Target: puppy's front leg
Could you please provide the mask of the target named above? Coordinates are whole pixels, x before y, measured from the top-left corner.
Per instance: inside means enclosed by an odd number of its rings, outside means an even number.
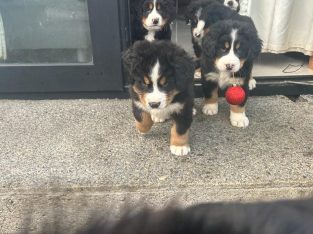
[[[248,127],[249,123],[249,120],[245,113],[245,107],[247,100],[249,96],[250,86],[251,82],[250,84],[251,79],[253,79],[251,75],[252,68],[252,64],[247,64],[245,69],[244,70],[242,78],[244,79],[244,83],[242,87],[244,89],[245,93],[245,98],[242,104],[238,105],[230,105],[230,119],[231,123],[233,126],[243,128]]]
[[[249,124],[249,120],[246,115],[245,112],[245,107],[243,106],[234,105],[230,105],[230,120],[232,125],[236,127],[244,128],[248,126]]]
[[[192,121],[192,107],[189,108],[182,111],[184,112],[177,114],[173,115],[174,123],[171,129],[170,144],[170,149],[172,154],[179,156],[187,155],[190,151],[189,138],[189,129],[191,125]]]
[[[216,115],[218,112],[218,84],[216,83],[217,82],[204,80],[202,83],[205,99],[204,100],[204,105],[202,110],[205,115]]]
[[[153,124],[150,113],[148,113],[140,109],[133,103],[133,112],[136,122],[136,129],[142,134],[146,134],[151,128]]]

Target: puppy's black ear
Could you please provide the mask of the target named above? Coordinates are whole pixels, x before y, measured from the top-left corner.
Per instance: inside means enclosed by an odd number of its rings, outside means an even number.
[[[263,43],[261,39],[256,35],[253,39],[253,43],[251,47],[250,46],[249,57],[250,57],[254,59],[261,53],[262,49],[262,47]]]
[[[174,67],[175,74],[175,78],[176,86],[179,91],[184,91],[189,88],[191,83],[192,85],[193,80],[195,65],[194,67],[194,62],[190,56],[189,56],[185,50],[173,44],[171,50],[169,49],[167,58],[169,63]]]
[[[263,42],[262,41],[259,37],[256,29],[252,21],[252,24],[247,27],[247,31],[246,29],[245,32],[248,38],[249,42],[249,49],[248,58],[252,60],[254,59],[261,53],[262,47]]]
[[[139,42],[135,42],[134,45],[129,48],[123,53],[122,58],[123,66],[126,73],[126,75],[130,83],[132,84],[135,82],[134,77],[135,74],[139,65],[140,65],[142,61],[142,56],[137,52],[140,52],[140,48],[146,43],[142,42],[138,41]]]
[[[133,74],[136,68],[140,62],[140,60],[135,50],[134,46],[132,46],[123,53],[122,58],[123,66],[127,77],[131,85],[132,83],[133,85],[134,81]]]
[[[189,24],[190,23],[190,19],[191,21],[195,16],[196,11],[198,7],[200,7],[199,3],[198,2],[197,0],[196,2],[192,2],[188,5],[186,10],[185,13],[185,18],[186,24]]]
[[[168,23],[171,23],[176,17],[177,12],[176,5],[176,0],[169,0],[167,1],[163,1],[162,6],[163,4],[163,9],[165,14],[165,18],[169,19],[168,20]]]
[[[214,60],[216,53],[217,36],[216,32],[210,29],[209,29],[210,31],[203,37],[202,42],[202,47],[203,55],[208,61]]]

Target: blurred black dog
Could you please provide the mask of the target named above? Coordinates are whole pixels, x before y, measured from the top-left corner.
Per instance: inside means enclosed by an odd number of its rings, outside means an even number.
[[[309,200],[285,201],[250,203],[245,204],[237,203],[215,203],[201,204],[186,208],[171,207],[158,211],[154,211],[150,209],[144,209],[134,212],[130,211],[125,214],[117,221],[111,222],[104,218],[91,219],[86,225],[70,233],[85,234],[183,234],[313,234],[313,199]],[[56,231],[52,231],[51,227],[46,225],[40,233],[63,233],[60,228]]]

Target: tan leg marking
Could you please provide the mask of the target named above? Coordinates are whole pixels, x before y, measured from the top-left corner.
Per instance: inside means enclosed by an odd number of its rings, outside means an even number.
[[[230,105],[230,110],[231,108],[230,115],[230,121],[233,126],[241,128],[245,128],[248,127],[249,123],[249,119],[247,117],[245,113],[245,107],[243,107],[236,105]]]
[[[200,72],[201,74],[201,68],[198,68],[194,71],[196,72]]]
[[[236,105],[230,105],[230,108],[232,112],[237,113],[244,113],[245,111],[245,107],[243,107]]]
[[[241,60],[240,61],[240,69],[245,65],[243,64],[247,61],[243,59]]]
[[[218,112],[218,87],[217,87],[212,91],[211,96],[211,98],[205,98],[204,100],[204,104],[202,110],[202,112],[206,115],[213,116],[211,115],[216,115]]]
[[[208,32],[209,34],[209,28],[205,28],[203,32],[203,33],[205,36]]]
[[[147,106],[145,95],[147,95],[141,91],[134,85],[132,86],[134,87],[132,87],[134,91],[138,96],[139,97],[139,101],[145,106]]]
[[[166,98],[166,102],[168,106],[171,102],[172,103],[173,100],[178,93],[179,93],[178,90],[175,89],[171,91],[167,94]]]
[[[153,122],[151,118],[151,115],[148,113],[143,111],[141,115],[142,117],[142,121],[140,122],[136,121],[136,127],[139,132],[144,134],[148,132],[151,128],[153,124]]]
[[[195,70],[194,74],[194,78],[196,79],[200,79],[201,77],[201,68],[199,68]]]
[[[171,129],[171,133],[170,144],[176,146],[188,146],[189,144],[189,130],[187,130],[187,132],[185,134],[181,135],[178,134],[176,128],[176,124],[174,124]]]
[[[205,98],[204,103],[204,105],[209,104],[214,104],[218,102],[218,87],[216,88],[212,91],[212,95],[211,98]]]

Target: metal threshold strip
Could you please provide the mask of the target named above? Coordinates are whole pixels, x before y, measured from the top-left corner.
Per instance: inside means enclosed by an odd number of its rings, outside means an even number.
[[[263,77],[254,77],[257,82],[257,87],[249,94],[252,96],[262,96],[285,95],[298,95],[313,94],[313,76],[307,75],[305,76],[282,76],[276,77],[278,76],[269,77],[271,76]],[[202,91],[201,84],[198,80],[195,84],[195,89],[196,97],[203,97]],[[224,92],[221,92],[220,96],[224,96]]]

